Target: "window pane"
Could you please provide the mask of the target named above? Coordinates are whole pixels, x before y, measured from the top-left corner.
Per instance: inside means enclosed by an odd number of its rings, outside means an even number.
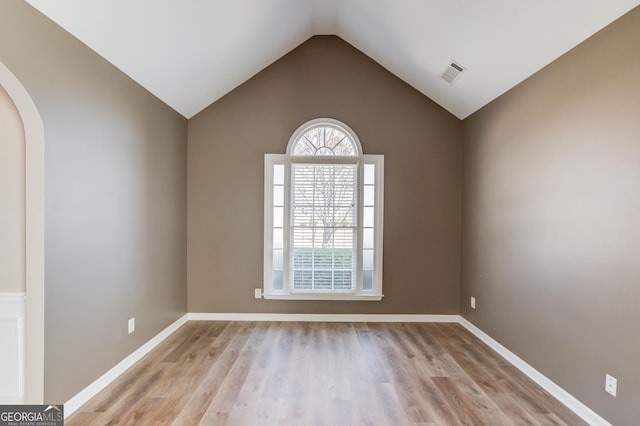
[[[354,225],[354,212],[355,214],[354,208],[350,206],[351,207],[339,207],[334,209],[334,216],[332,226],[341,227],[350,227]]]
[[[282,290],[283,288],[283,271],[281,270],[273,270],[272,279],[272,285],[274,290]]]
[[[306,269],[310,270],[312,267],[313,257],[313,253],[311,249],[294,249],[293,254],[293,266],[295,270]]]
[[[365,290],[369,291],[373,289],[373,271],[369,270],[365,271],[363,271],[363,290]]]
[[[284,248],[283,247],[283,229],[281,228],[275,228],[273,231],[273,248],[280,249]]]
[[[332,270],[315,270],[314,273],[314,289],[321,290],[328,290],[332,289]]]
[[[363,249],[362,254],[363,258],[362,283],[364,291],[373,291],[374,261],[374,245],[375,205],[375,180],[376,166],[373,164],[365,164],[363,168],[363,179],[364,183],[363,194],[363,238]]]
[[[364,185],[374,185],[375,183],[375,165],[373,164],[365,164],[364,167]]]
[[[274,165],[274,172],[273,181],[274,185],[284,185],[284,165],[282,164],[278,164]]]
[[[314,219],[313,226],[320,227],[329,227],[336,226],[334,214],[335,209],[331,206],[322,206],[316,205],[313,210],[313,217]]]
[[[275,270],[282,270],[283,268],[283,250],[279,249],[274,249],[273,252],[273,262],[272,262],[274,271]]]
[[[373,227],[374,225],[374,207],[364,207],[363,210],[363,226],[366,227]]]
[[[298,139],[293,150],[293,155],[306,155],[306,156],[315,154],[315,146],[303,136],[302,138]]]
[[[366,270],[373,270],[374,253],[373,249],[366,249],[364,250],[363,251],[363,269]]]
[[[371,228],[365,228],[363,231],[363,248],[366,249],[373,249],[374,247],[374,230]]]
[[[353,255],[355,229],[354,225],[355,213],[355,205],[354,201],[356,165],[320,164],[293,164],[292,169],[293,197],[292,222],[293,228],[292,236],[294,288],[318,290],[351,289],[353,284],[354,266]],[[314,134],[314,140],[319,144],[324,143],[323,135]],[[333,141],[337,147],[340,141]],[[324,144],[319,148],[328,148]]]
[[[294,270],[293,277],[294,286],[293,284],[294,289],[301,290],[312,290],[312,271],[304,270]]]
[[[342,131],[332,126],[320,125],[309,130],[299,137],[296,141],[292,151],[292,155],[343,156],[356,156],[357,154],[354,141],[346,134]]]
[[[325,146],[330,147],[328,148],[335,149],[337,145],[342,145],[342,142],[348,137],[344,133],[337,129],[330,127],[324,127],[325,137]]]
[[[352,271],[348,270],[349,271],[334,271],[334,289],[339,290],[350,290],[352,287]]]
[[[283,206],[284,204],[284,187],[281,185],[275,185],[273,189],[273,202],[274,206]]]
[[[304,206],[295,206],[293,213],[293,225],[296,227],[309,227],[313,226],[313,208]]]
[[[293,243],[293,249],[295,250],[299,248],[310,248],[314,246],[314,239],[313,237],[314,233],[312,228],[294,228],[292,245]]]
[[[364,206],[374,206],[375,194],[374,186],[372,185],[365,185],[364,187],[363,200]]]
[[[314,270],[331,270],[333,266],[333,250],[329,249],[318,249],[314,251],[314,260],[313,264]]]
[[[354,191],[353,193],[354,181],[345,181],[335,186],[335,191],[331,194],[333,197],[333,204],[337,206],[354,206]]]
[[[351,270],[353,267],[353,254],[352,250],[346,249],[335,249],[334,252],[334,268],[337,270]]]
[[[276,227],[283,227],[284,221],[283,217],[284,213],[284,208],[282,207],[274,207],[273,218],[273,226]]]
[[[354,230],[351,228],[339,228],[334,230],[333,247],[337,249],[345,249],[349,251],[353,250],[354,244]]]

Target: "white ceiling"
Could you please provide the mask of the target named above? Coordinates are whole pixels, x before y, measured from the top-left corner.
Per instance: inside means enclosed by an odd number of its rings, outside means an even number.
[[[462,119],[488,103],[639,4],[639,0],[162,0],[26,0],[188,119],[315,34],[336,34],[452,113]],[[468,69],[453,85],[447,84],[440,76],[452,58]]]

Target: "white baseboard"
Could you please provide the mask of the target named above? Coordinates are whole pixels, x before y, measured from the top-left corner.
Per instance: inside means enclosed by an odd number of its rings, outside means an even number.
[[[460,317],[460,324],[481,340],[549,393],[567,407],[589,424],[595,426],[613,426],[588,407],[566,391],[509,350],[463,317]]]
[[[521,371],[589,424],[596,426],[613,426],[592,410],[545,376],[460,315],[383,314],[288,314],[266,313],[188,313],[176,321],[122,361],[75,396],[65,403],[65,418],[67,418],[85,403],[122,374],[134,364],[157,346],[172,333],[188,321],[242,321],[323,322],[429,322],[459,323]]]
[[[399,322],[429,322],[458,323],[460,319],[460,315],[434,315],[412,314],[290,314],[268,313],[188,313],[188,320],[221,321],[270,321],[293,322]]]
[[[159,333],[104,374],[64,404],[64,408],[65,420],[74,413],[74,412],[122,374],[151,351],[181,326],[188,321],[188,315],[186,314],[180,318]]]

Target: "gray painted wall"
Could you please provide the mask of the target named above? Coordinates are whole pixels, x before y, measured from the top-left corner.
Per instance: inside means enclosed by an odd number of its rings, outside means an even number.
[[[640,417],[640,340],[638,333],[640,322],[640,100],[640,7],[625,16],[474,115],[464,121],[465,139],[464,157],[463,246],[461,305],[464,316],[615,425],[637,425]],[[605,372],[618,377],[618,395],[615,399],[604,392]],[[469,297],[477,297],[477,310],[469,309]]]
[[[459,120],[387,71],[366,56],[335,36],[315,36],[194,117],[189,122],[188,165],[188,236],[189,312],[399,313],[459,313],[460,198],[461,184],[461,124]],[[335,118],[349,125],[358,135],[365,153],[385,155],[384,298],[381,302],[330,302],[255,300],[253,288],[262,287],[263,239],[263,165],[265,153],[284,153],[291,134],[304,122],[317,117]]]
[[[0,4],[0,59],[21,81],[33,98],[44,122],[46,150],[45,165],[46,286],[45,297],[45,401],[61,403],[67,400],[186,312],[186,120],[67,33],[21,0],[2,0]],[[137,331],[127,335],[127,319],[136,316]]]

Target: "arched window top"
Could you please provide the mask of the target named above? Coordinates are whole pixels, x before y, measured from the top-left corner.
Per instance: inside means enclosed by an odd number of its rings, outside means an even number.
[[[361,145],[356,135],[348,126],[336,120],[324,118],[312,120],[300,126],[292,136],[287,147],[287,154],[291,156],[316,156],[359,157],[362,153]]]

